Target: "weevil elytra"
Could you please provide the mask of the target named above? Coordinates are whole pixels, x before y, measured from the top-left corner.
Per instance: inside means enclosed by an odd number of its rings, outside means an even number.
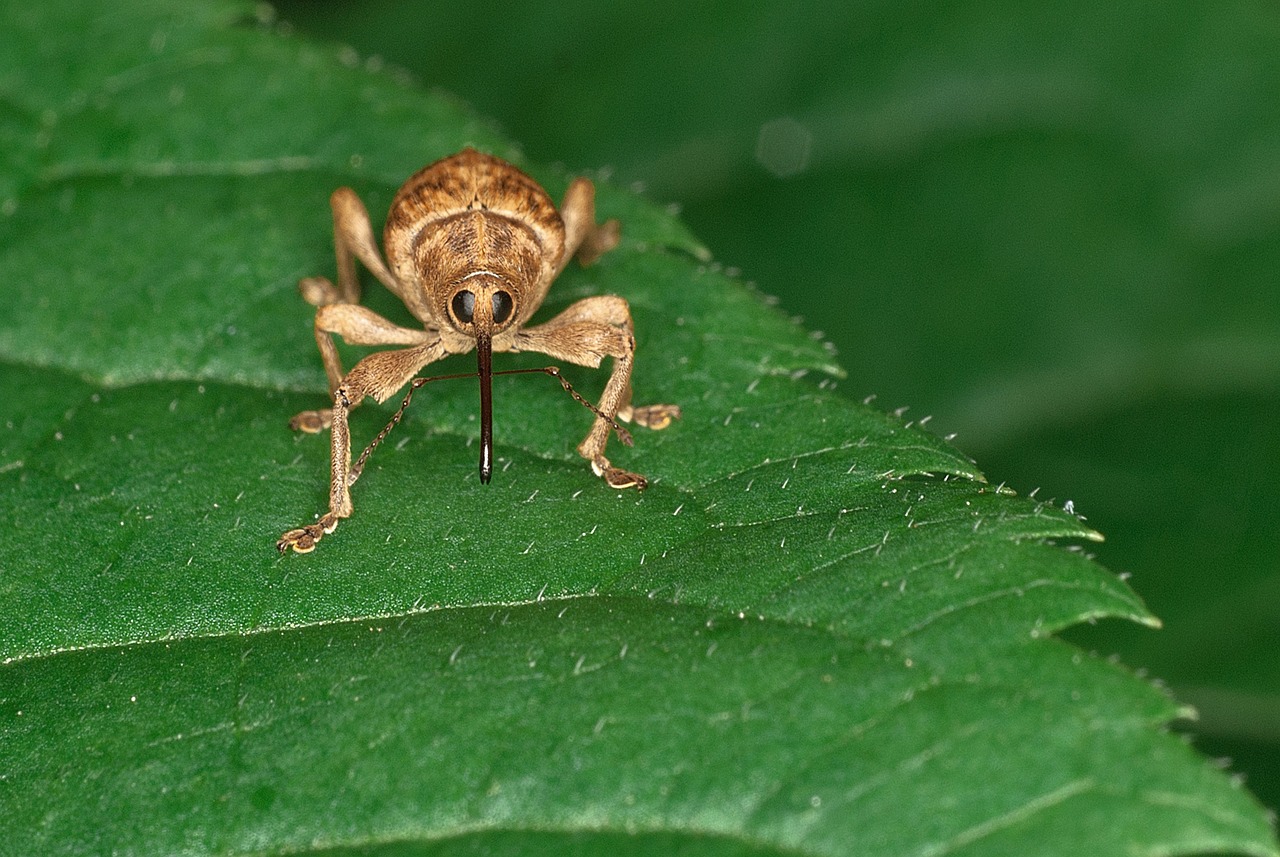
[[[578,300],[548,322],[526,327],[553,282],[575,255],[584,266],[618,245],[618,221],[595,222],[593,183],[581,177],[571,182],[559,211],[535,180],[504,161],[469,148],[420,169],[399,189],[391,204],[383,235],[386,263],[379,252],[366,208],[352,189],[341,187],[331,195],[338,277],[337,286],[324,277],[306,277],[298,284],[303,297],[317,308],[314,330],[334,401],[331,409],[304,411],[290,421],[293,429],[314,433],[331,428],[330,509],[313,524],[287,531],[276,544],[280,551],[308,552],[353,511],[349,488],[360,472],[352,469],[348,412],[368,396],[381,403],[411,382],[422,367],[448,356],[476,351],[480,389],[480,480],[489,483],[492,473],[491,355],[495,352],[537,352],[578,365],[598,367],[606,356],[614,361],[590,431],[576,449],[611,488],[645,488],[645,477],[614,466],[603,454],[615,417],[654,429],[664,428],[681,413],[676,405],[631,406],[630,382],[635,346],[629,305],[618,296],[595,296]],[[357,259],[424,325],[421,330],[401,327],[360,305]],[[354,345],[407,346],[368,354],[344,374],[332,335]]]

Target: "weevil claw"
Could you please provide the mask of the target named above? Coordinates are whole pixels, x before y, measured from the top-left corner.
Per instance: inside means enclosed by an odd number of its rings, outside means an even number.
[[[332,409],[310,410],[301,412],[290,419],[289,425],[292,430],[315,434],[328,429],[332,422]]]
[[[661,430],[667,428],[673,420],[681,418],[681,409],[678,405],[659,404],[631,408],[626,418],[619,414],[620,418],[629,419],[637,424],[653,430]]]
[[[326,534],[332,533],[336,528],[338,519],[331,514],[325,514],[316,523],[285,532],[276,543],[277,550],[283,554],[291,548],[296,553],[309,553],[314,550],[317,542]]]
[[[647,487],[648,481],[644,476],[613,466],[604,456],[599,456],[593,460],[591,465],[594,472],[605,480],[610,487],[616,489],[635,488],[641,492]]]

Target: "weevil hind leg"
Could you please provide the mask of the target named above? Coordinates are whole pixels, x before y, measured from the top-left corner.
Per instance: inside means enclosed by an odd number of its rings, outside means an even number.
[[[619,410],[617,418],[626,422],[631,422],[652,430],[661,430],[666,428],[675,420],[683,416],[679,405],[658,404],[645,406],[628,406]]]
[[[659,430],[667,428],[675,419],[679,419],[683,413],[678,405],[660,404],[641,406],[635,406],[631,403],[632,391],[629,382],[621,399],[621,403],[615,416],[621,421],[636,424],[652,430]]]
[[[620,238],[620,227],[617,220],[612,219],[598,225],[595,220],[594,197],[594,184],[585,178],[578,178],[573,181],[567,191],[560,211],[565,227],[565,250],[557,271],[563,271],[569,260],[576,255],[582,265],[588,265],[618,245]]]
[[[355,264],[357,258],[381,282],[396,295],[402,296],[401,286],[384,261],[376,243],[367,209],[354,191],[348,187],[340,187],[332,193],[330,199],[335,235],[335,251],[339,280],[337,288],[345,303],[359,303],[360,287]]]
[[[318,434],[330,428],[332,424],[332,409],[303,410],[289,419],[289,428],[296,432],[301,432],[309,434]]]
[[[308,304],[318,307],[344,302],[340,290],[327,277],[319,276],[301,278],[298,283],[299,293]]]

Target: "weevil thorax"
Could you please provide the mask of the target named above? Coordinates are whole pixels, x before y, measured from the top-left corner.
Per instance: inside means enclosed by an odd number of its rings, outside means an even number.
[[[410,178],[394,197],[384,232],[384,245],[392,271],[404,286],[403,299],[410,311],[425,323],[436,326],[450,351],[466,351],[481,335],[491,339],[499,351],[541,304],[564,249],[564,225],[550,198],[531,178],[502,160],[468,149],[428,166]]]

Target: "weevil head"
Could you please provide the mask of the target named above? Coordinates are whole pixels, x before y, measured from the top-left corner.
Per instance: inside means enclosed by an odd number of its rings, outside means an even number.
[[[475,339],[480,387],[481,439],[480,479],[484,483],[489,483],[492,473],[492,444],[491,361],[493,337],[510,327],[515,321],[515,299],[504,278],[490,271],[480,271],[469,274],[457,282],[448,303],[448,320],[460,332]]]
[[[511,326],[516,316],[514,292],[518,291],[509,286],[503,277],[490,271],[478,271],[470,274],[455,283],[447,305],[447,317],[450,324],[460,333],[478,339],[483,335],[491,339]]]

